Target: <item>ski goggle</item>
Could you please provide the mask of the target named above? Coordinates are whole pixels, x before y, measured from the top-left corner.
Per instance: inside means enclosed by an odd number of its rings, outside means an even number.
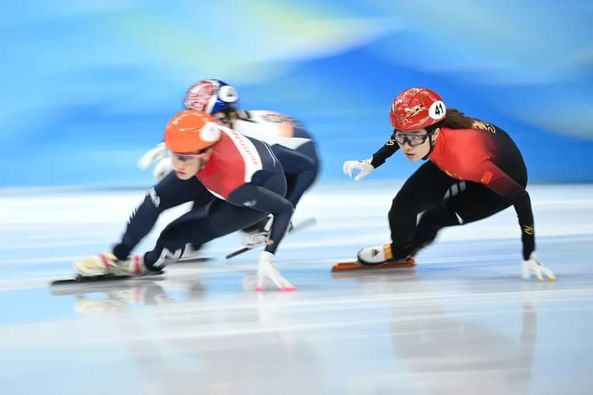
[[[406,143],[412,147],[418,146],[424,143],[429,136],[429,133],[423,134],[404,133],[404,132],[397,131],[393,134],[393,138],[394,138],[398,144],[403,145]]]
[[[171,152],[171,155],[176,158],[176,159],[181,161],[185,161],[193,159],[201,159],[205,158],[208,154],[209,153],[209,149],[205,150],[206,151],[190,154],[184,154]]]

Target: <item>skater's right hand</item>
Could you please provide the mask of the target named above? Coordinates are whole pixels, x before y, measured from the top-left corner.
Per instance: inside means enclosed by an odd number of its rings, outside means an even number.
[[[522,264],[522,277],[527,280],[530,278],[531,273],[535,274],[538,281],[544,281],[544,275],[551,281],[555,281],[556,277],[552,271],[548,268],[542,265],[538,260],[534,252],[532,252],[528,260],[524,260]]]
[[[374,171],[375,168],[371,165],[371,158],[366,160],[357,160],[345,161],[343,165],[343,170],[346,176],[353,177],[353,170],[359,170],[359,173],[354,178],[355,181],[359,181]]]
[[[153,148],[145,152],[139,160],[137,164],[140,169],[145,170],[154,162],[158,161],[164,158],[167,152],[166,147],[164,143],[159,143]]]
[[[264,281],[267,279],[274,283],[278,290],[285,291],[294,291],[297,289],[287,280],[286,280],[274,265],[273,262],[274,254],[266,251],[263,251],[260,256],[258,267],[256,290],[259,291],[264,291]]]

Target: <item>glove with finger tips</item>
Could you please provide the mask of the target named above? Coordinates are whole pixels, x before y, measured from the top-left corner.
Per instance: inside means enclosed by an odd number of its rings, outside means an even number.
[[[546,276],[550,281],[556,281],[556,277],[552,270],[542,265],[537,258],[534,251],[530,255],[528,260],[524,260],[522,264],[522,277],[527,280],[529,279],[532,273],[535,275],[538,281],[543,281]]]
[[[294,291],[297,289],[287,280],[286,280],[274,265],[273,262],[274,254],[266,251],[261,253],[258,266],[256,290],[259,291],[264,291],[264,281],[269,280],[281,291]]]
[[[363,160],[345,161],[343,165],[343,171],[347,176],[352,177],[354,170],[359,170],[358,174],[354,178],[355,181],[359,181],[374,171],[375,168],[371,165],[371,159],[366,159],[368,160]]]

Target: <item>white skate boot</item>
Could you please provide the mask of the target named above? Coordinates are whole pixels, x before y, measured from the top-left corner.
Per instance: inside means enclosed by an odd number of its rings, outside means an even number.
[[[409,256],[402,258],[395,259],[390,244],[386,244],[381,246],[370,247],[364,248],[358,251],[356,261],[336,262],[332,267],[332,272],[338,272],[358,270],[373,270],[377,269],[406,268],[414,267],[417,264],[413,257]]]
[[[250,249],[258,247],[267,243],[269,238],[272,224],[272,218],[270,218],[263,229],[257,229],[257,228],[252,231],[244,231],[243,238],[243,244],[245,247]],[[287,229],[287,233],[291,232],[295,228],[291,220]]]
[[[141,276],[147,272],[143,262],[143,256],[136,255],[124,260],[118,260],[112,253],[103,253],[98,255],[84,258],[75,263],[74,268],[78,276],[85,277],[95,277],[108,275],[119,276]]]
[[[188,242],[183,249],[183,251],[180,257],[177,257],[177,254],[173,254],[169,256],[167,261],[175,262],[176,261],[181,261],[202,260],[206,260],[203,255],[202,246],[196,246]]]
[[[263,219],[256,224],[248,228],[243,230],[243,236],[242,240],[243,244],[246,248],[252,249],[265,244],[269,238],[273,217],[269,216]]]
[[[393,255],[390,243],[381,246],[369,247],[364,248],[358,251],[357,256],[358,260],[361,264],[368,265],[378,265],[383,264],[389,262],[393,260]]]
[[[244,233],[242,242],[245,247],[251,249],[257,247],[266,243],[269,237],[270,233],[269,231],[262,231],[264,232]]]

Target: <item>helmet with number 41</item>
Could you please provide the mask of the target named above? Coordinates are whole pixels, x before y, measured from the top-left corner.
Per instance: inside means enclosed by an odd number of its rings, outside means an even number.
[[[435,92],[426,88],[410,88],[400,93],[393,101],[390,112],[390,120],[394,129],[405,132],[426,128],[439,122],[445,118],[446,114],[446,107],[441,97]]]

